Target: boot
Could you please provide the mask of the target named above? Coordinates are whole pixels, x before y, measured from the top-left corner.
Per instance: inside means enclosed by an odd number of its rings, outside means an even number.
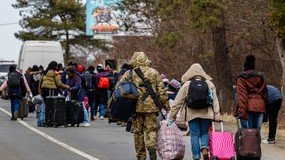
[[[157,148],[151,147],[149,147],[150,160],[157,160],[156,149]]]
[[[203,160],[209,160],[208,148],[207,150],[207,148],[203,148],[202,150]]]

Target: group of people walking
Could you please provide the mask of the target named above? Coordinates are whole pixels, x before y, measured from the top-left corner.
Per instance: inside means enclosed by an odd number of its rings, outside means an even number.
[[[20,106],[20,99],[28,95],[32,97],[40,94],[45,103],[47,96],[55,96],[59,95],[63,96],[68,97],[68,100],[75,100],[81,103],[83,107],[84,112],[84,116],[83,127],[89,127],[90,125],[89,120],[93,121],[97,118],[98,106],[100,112],[98,117],[104,120],[105,110],[107,105],[108,97],[108,93],[112,86],[112,81],[109,81],[109,88],[101,88],[97,85],[99,78],[95,74],[106,73],[105,75],[109,77],[114,76],[110,70],[105,70],[101,64],[97,65],[96,71],[94,66],[89,66],[86,71],[83,66],[75,63],[70,63],[64,68],[62,68],[62,65],[54,61],[51,61],[45,71],[42,67],[41,69],[36,65],[29,67],[25,73],[21,73],[21,71],[17,70],[15,65],[10,66],[8,76],[8,80],[0,87],[0,92],[8,86],[8,93],[11,103],[11,110],[12,116],[11,120],[17,120]],[[13,73],[17,73],[15,77],[19,77],[19,85],[14,86],[10,85],[13,80],[18,81],[18,78],[14,78],[10,75]],[[83,75],[90,75],[91,84],[87,83]],[[90,107],[90,116],[89,113],[89,108],[84,105],[85,97],[88,97],[88,104]],[[88,84],[90,86],[85,86]]]
[[[95,66],[89,66],[86,71],[83,66],[71,63],[62,70],[56,62],[50,62],[49,66],[41,72],[35,65],[30,73],[30,79],[37,79],[39,83],[28,82],[26,77],[17,71],[15,66],[10,67],[8,76],[13,72],[19,73],[20,81],[20,85],[16,87],[9,86],[9,77],[7,82],[1,86],[0,91],[7,87],[11,102],[11,106],[12,120],[17,119],[17,113],[19,106],[19,99],[24,96],[24,93],[32,91],[33,95],[41,94],[44,100],[48,96],[52,90],[55,95],[61,94],[77,100],[83,104],[84,112],[84,126],[89,126],[89,120],[95,120],[99,107],[100,113],[100,119],[104,118],[105,111],[110,93],[121,81],[130,81],[130,69],[140,68],[144,75],[150,83],[153,89],[161,101],[162,107],[169,115],[167,119],[167,125],[171,126],[175,120],[181,108],[185,109],[185,120],[188,124],[190,132],[192,156],[194,160],[199,160],[202,156],[204,160],[209,160],[209,128],[213,119],[220,119],[221,116],[217,90],[211,78],[203,69],[199,63],[193,63],[181,78],[182,85],[175,97],[173,106],[170,108],[168,101],[169,97],[165,89],[165,84],[162,79],[159,72],[153,68],[151,62],[144,52],[135,52],[130,60],[130,64],[124,64],[121,71],[116,76],[112,71],[104,69],[102,65]],[[237,109],[234,115],[241,119],[241,124],[242,128],[255,128],[260,129],[262,122],[269,118],[269,134],[267,139],[263,140],[264,143],[271,144],[275,143],[275,139],[277,123],[277,118],[282,102],[282,95],[278,89],[271,85],[267,85],[262,73],[255,70],[255,56],[248,55],[244,64],[244,71],[240,73],[236,81],[237,85]],[[151,160],[156,160],[157,142],[157,127],[156,118],[160,110],[159,110],[151,96],[141,98],[148,91],[143,82],[135,72],[132,76],[132,81],[136,86],[139,93],[139,99],[136,106],[135,114],[133,118],[135,148],[136,152],[136,156],[138,160],[145,160],[147,156],[147,150]],[[193,90],[189,89],[193,87],[194,82],[207,87],[207,92],[211,97],[206,105],[204,102],[194,103],[196,96],[192,94]],[[84,107],[84,98],[88,96],[90,111],[90,115],[88,115],[89,111]],[[109,85],[102,87],[105,81],[99,77],[107,76],[109,80]],[[89,74],[91,81],[87,78]],[[102,85],[98,85],[102,80]],[[37,87],[33,86],[35,83]]]

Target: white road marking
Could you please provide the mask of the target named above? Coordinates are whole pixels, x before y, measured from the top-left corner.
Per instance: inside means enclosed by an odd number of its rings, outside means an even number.
[[[35,132],[45,138],[65,148],[85,158],[89,160],[99,160],[99,159],[92,156],[75,148],[60,141],[39,130],[30,125],[22,120],[17,119],[19,120],[17,121],[31,130]],[[1,107],[0,106],[0,110],[10,116],[11,116],[11,113],[7,111]]]

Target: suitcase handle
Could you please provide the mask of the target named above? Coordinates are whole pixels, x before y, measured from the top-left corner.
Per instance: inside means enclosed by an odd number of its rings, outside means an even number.
[[[223,125],[223,120],[212,120],[212,128],[214,132],[215,130],[215,122],[220,123],[221,128],[221,132],[224,132]]]

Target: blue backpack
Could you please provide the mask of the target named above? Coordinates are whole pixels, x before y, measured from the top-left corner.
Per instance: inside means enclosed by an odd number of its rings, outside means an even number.
[[[119,85],[114,91],[113,96],[114,100],[116,101],[123,97],[125,98],[137,100],[138,98],[138,94],[140,93],[138,93],[136,85],[131,81],[132,75],[132,69],[130,72],[130,81],[122,81]]]

